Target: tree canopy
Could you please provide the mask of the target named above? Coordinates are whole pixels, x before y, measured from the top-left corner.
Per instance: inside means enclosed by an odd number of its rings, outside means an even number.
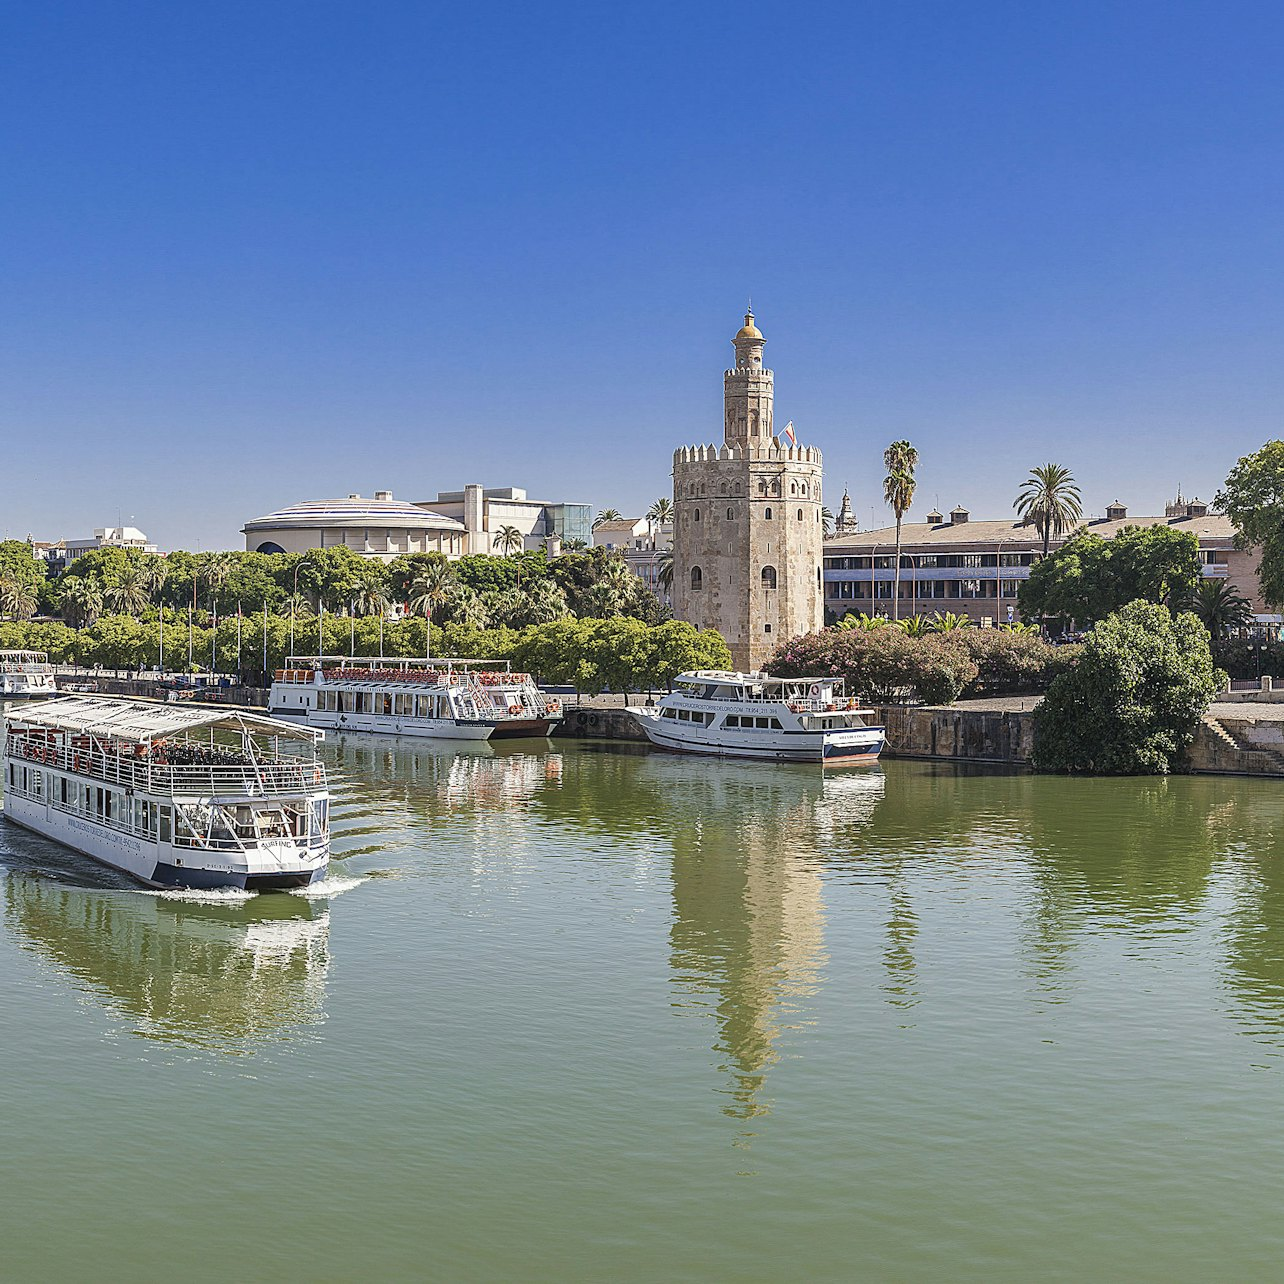
[[[1260,545],[1262,552],[1259,579],[1263,598],[1274,607],[1284,606],[1284,441],[1275,440],[1267,443],[1255,453],[1240,458],[1227,476],[1224,486],[1215,497],[1214,505],[1228,515],[1235,526],[1239,547]]]
[[[1184,612],[1174,617],[1165,606],[1137,600],[1104,618],[1089,634],[1077,663],[1055,678],[1035,715],[1035,763],[1041,770],[1109,774],[1162,774],[1176,766],[1224,677],[1213,664],[1207,632],[1194,614]]]
[[[1061,618],[1088,625],[1138,598],[1155,603],[1185,600],[1199,582],[1200,571],[1198,539],[1193,533],[1159,525],[1125,528],[1110,541],[1088,531],[1078,532],[1052,554],[1038,562],[1019,591],[1020,612],[1027,618]]]

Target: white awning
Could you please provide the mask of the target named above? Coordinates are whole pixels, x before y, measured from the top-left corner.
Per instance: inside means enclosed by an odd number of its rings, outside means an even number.
[[[7,719],[10,725],[37,726],[74,734],[90,734],[98,737],[143,742],[204,728],[222,728],[264,735],[280,736],[314,743],[323,738],[323,732],[245,711],[204,706],[161,704],[143,700],[85,696],[66,696],[30,703],[10,713]]]

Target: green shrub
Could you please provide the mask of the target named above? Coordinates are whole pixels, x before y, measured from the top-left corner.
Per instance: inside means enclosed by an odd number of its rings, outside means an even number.
[[[1225,676],[1214,667],[1207,632],[1194,614],[1182,613],[1174,618],[1166,607],[1136,600],[1102,620],[1090,634],[1076,663],[1056,678],[1035,715],[1035,765],[1042,770],[1110,774],[1160,774],[1170,771],[1180,758]]]

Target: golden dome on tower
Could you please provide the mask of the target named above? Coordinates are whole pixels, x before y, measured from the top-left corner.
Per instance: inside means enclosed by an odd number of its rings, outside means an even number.
[[[763,336],[754,323],[754,316],[750,307],[745,314],[744,325],[737,334],[734,341],[738,343],[747,340],[763,341]]]

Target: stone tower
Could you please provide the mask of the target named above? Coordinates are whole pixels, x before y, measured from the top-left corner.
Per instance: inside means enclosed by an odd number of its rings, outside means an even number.
[[[772,372],[763,366],[764,339],[750,310],[734,340],[735,366],[724,374],[724,443],[681,447],[674,454],[673,602],[676,617],[702,628],[716,628],[728,642],[736,669],[756,671],[784,640],[823,627],[821,571],[823,542],[821,452],[774,435]]]

